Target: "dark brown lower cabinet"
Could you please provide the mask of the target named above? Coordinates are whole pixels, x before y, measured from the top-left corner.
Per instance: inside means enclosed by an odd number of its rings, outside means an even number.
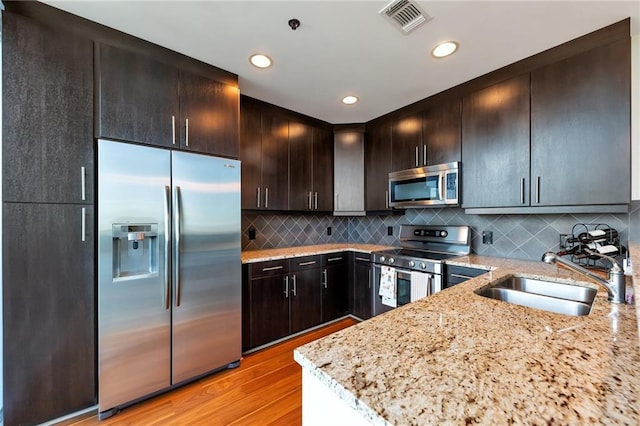
[[[372,315],[372,287],[371,264],[371,255],[362,253],[352,253],[353,259],[352,264],[352,294],[351,299],[352,303],[350,309],[351,313],[361,319],[369,319]]]
[[[322,297],[322,322],[328,322],[343,316],[347,313],[348,307],[348,282],[347,253],[333,253],[322,256],[322,283],[321,287]]]
[[[320,269],[319,262],[313,268],[290,272],[290,290],[289,294],[290,304],[290,330],[292,334],[318,325],[322,322],[321,316]]]
[[[3,203],[3,308],[4,384],[4,421],[6,425],[37,424],[92,406],[96,404],[96,347],[93,206],[63,204]]]

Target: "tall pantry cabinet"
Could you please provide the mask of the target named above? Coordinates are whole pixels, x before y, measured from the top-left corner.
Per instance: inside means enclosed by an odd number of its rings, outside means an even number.
[[[6,425],[40,423],[94,405],[96,401],[95,350],[96,345],[95,322],[86,319],[95,317],[93,210],[93,42],[89,40],[51,30],[25,17],[7,12],[2,12],[2,83],[3,97],[2,158],[3,224],[3,319],[4,421]]]

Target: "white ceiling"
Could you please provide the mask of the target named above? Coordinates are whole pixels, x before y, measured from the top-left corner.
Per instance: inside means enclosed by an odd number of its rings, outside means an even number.
[[[638,34],[640,25],[640,1],[416,1],[434,19],[408,35],[403,35],[378,13],[389,1],[58,1],[45,0],[48,4],[174,50],[237,74],[243,94],[336,124],[365,122],[483,74],[631,16],[632,34]],[[436,42],[455,39],[462,46],[451,58],[436,60],[429,55]],[[254,52],[267,53],[274,61],[273,66],[265,70],[254,69],[247,59]],[[349,93],[360,97],[360,102],[352,106],[341,105],[340,99]],[[298,18],[302,25],[293,32],[287,23],[290,18]]]

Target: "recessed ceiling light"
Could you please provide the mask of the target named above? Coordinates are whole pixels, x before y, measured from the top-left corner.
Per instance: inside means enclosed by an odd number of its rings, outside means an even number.
[[[348,96],[347,96],[342,99],[342,103],[346,105],[351,105],[356,103],[360,100],[355,96],[350,95]]]
[[[448,41],[439,44],[432,49],[431,55],[436,58],[442,58],[450,55],[454,53],[458,48],[458,43],[453,41]]]
[[[253,66],[260,68],[267,68],[271,66],[272,65],[272,61],[268,56],[261,54],[255,54],[250,56],[250,61]]]

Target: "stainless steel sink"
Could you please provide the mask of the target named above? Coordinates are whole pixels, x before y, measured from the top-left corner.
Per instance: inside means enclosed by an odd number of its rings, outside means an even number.
[[[510,303],[557,313],[575,316],[581,316],[588,315],[598,290],[593,288],[531,278],[514,276],[508,276],[489,286],[476,290],[476,294]]]

